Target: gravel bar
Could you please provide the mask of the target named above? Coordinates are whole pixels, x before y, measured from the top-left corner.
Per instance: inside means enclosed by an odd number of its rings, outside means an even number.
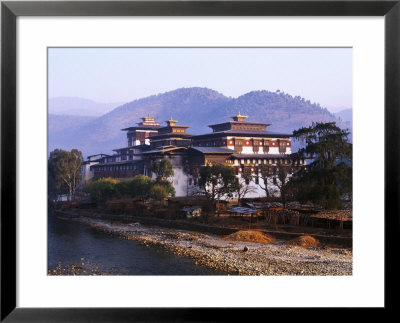
[[[78,217],[70,220],[76,220],[87,224],[99,230],[123,239],[134,240],[143,245],[162,248],[180,256],[189,257],[195,260],[195,263],[236,275],[259,275],[322,276],[345,276],[352,275],[352,266],[353,260],[352,249],[346,248],[317,247],[309,248],[286,245],[282,239],[272,243],[254,243],[222,240],[219,236],[195,232],[157,227],[147,227],[137,223],[124,224],[83,217]]]

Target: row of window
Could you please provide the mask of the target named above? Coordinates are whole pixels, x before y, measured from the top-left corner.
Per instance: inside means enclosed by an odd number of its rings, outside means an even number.
[[[181,129],[173,128],[173,133],[185,133],[185,129]]]
[[[246,125],[242,126],[237,125],[233,125],[232,128],[232,130],[238,130],[255,131],[265,131],[265,126],[250,126]]]
[[[226,162],[229,164],[233,164],[237,165],[242,164],[242,165],[247,164],[256,165],[256,164],[260,165],[264,164],[265,165],[269,164],[270,165],[279,163],[279,159],[233,159],[228,159]],[[285,165],[289,165],[291,164],[291,160],[289,159],[281,159],[281,163]],[[300,165],[302,165],[304,161],[300,160]]]
[[[117,165],[113,166],[106,166],[96,167],[95,171],[110,171],[127,170],[135,170],[136,168],[136,166],[134,165]]]
[[[214,141],[206,140],[200,140],[195,142],[195,145],[199,146],[210,147],[216,147],[228,145],[233,145],[237,147],[243,146],[244,144],[250,146],[251,141],[254,148],[263,147],[263,145],[265,150],[270,146],[277,146],[276,141],[273,141],[265,139],[249,139],[247,140],[234,138],[236,139],[228,139],[228,141],[222,140],[212,140]],[[279,148],[286,151],[286,148],[290,146],[290,141],[284,140],[279,140]]]
[[[194,185],[198,185],[198,181],[197,178],[189,178],[188,181],[189,186]],[[258,185],[259,183],[259,176],[253,176],[252,179],[253,182]],[[248,185],[250,184],[250,180],[248,176],[247,177],[246,175],[245,180],[246,185]],[[273,184],[277,184],[277,179],[275,175],[274,177],[272,177]],[[239,174],[239,176],[244,177],[244,175],[243,174]],[[239,179],[240,178],[236,178],[237,182]]]

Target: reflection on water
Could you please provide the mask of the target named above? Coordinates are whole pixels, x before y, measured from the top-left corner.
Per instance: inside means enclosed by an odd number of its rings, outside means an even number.
[[[73,221],[60,219],[50,215],[48,222],[48,269],[51,271],[55,269],[60,262],[64,266],[73,266],[80,265],[84,262],[92,263],[101,272],[107,273],[115,275],[225,275],[226,273],[210,269],[206,267],[195,265],[192,259],[179,257],[169,252],[155,248],[143,246],[136,242],[131,240],[124,240],[104,233],[82,223]]]

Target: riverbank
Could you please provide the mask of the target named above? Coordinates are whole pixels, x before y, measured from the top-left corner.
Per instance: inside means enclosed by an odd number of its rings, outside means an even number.
[[[134,240],[143,245],[165,249],[177,255],[194,259],[196,263],[232,274],[241,275],[352,275],[352,250],[348,248],[335,248],[324,246],[316,246],[307,248],[291,244],[286,240],[275,240],[268,243],[263,243],[236,241],[231,241],[217,235],[206,233],[167,228],[145,226],[137,222],[131,223],[125,223],[90,217],[80,215],[75,217],[68,217],[69,220],[82,222],[98,230],[122,239]]]
[[[69,218],[63,218],[55,216],[51,213],[48,217],[48,252],[47,271],[50,276],[96,276],[100,275],[115,276],[127,275],[138,276],[158,276],[162,275],[177,276],[203,276],[228,275],[223,271],[215,270],[205,266],[196,265],[193,259],[186,257],[182,257],[163,249],[154,247],[148,247],[135,241],[120,238],[80,221],[73,221]]]

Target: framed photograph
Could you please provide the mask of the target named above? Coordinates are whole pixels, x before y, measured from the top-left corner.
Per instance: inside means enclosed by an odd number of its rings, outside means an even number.
[[[129,1],[117,2],[3,1],[1,5],[1,153],[1,320],[7,322],[32,321],[76,322],[85,321],[233,321],[239,309],[251,315],[270,308],[393,308],[390,289],[397,280],[390,255],[395,253],[393,239],[398,233],[398,159],[400,4],[396,1]]]

